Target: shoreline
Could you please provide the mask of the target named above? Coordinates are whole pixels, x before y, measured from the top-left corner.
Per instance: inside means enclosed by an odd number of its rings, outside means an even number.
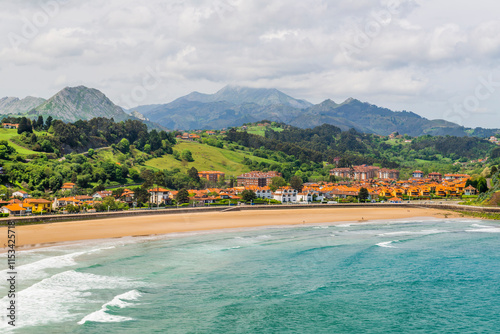
[[[436,218],[454,218],[463,217],[459,213],[443,210],[427,208],[404,207],[340,208],[285,209],[268,210],[197,212],[142,216],[108,218],[91,220],[81,220],[44,224],[16,226],[16,246],[17,250],[51,246],[66,242],[127,237],[148,236],[175,233],[272,226],[278,226],[325,223],[334,224],[340,224],[350,222],[361,222],[423,217]],[[0,244],[3,245],[1,251],[6,252],[7,236],[7,227],[0,227]]]

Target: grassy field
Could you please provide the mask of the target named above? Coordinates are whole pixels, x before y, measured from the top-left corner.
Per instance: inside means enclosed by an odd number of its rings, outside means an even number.
[[[117,156],[113,154],[112,149],[108,147],[106,148],[97,149],[95,150],[97,158],[104,161],[105,160],[110,160],[114,162],[118,162]]]
[[[38,153],[20,146],[12,141],[10,140],[14,137],[18,135],[16,129],[10,129],[0,128],[0,140],[5,140],[9,142],[9,145],[15,148],[17,153],[23,155],[34,154]]]
[[[385,143],[390,145],[393,146],[401,144],[402,145],[411,145],[411,143],[405,143],[404,140],[398,139],[389,139],[385,141]]]
[[[224,172],[228,176],[237,176],[250,170],[248,166],[242,164],[243,158],[246,157],[259,162],[263,161],[274,164],[273,160],[266,159],[252,156],[250,153],[241,151],[234,151],[218,148],[195,142],[190,142],[180,141],[173,149],[181,152],[186,149],[191,151],[194,161],[192,162],[179,161],[174,159],[172,155],[168,155],[147,161],[145,165],[155,169],[169,169],[178,168],[183,171],[193,167],[200,171],[209,170],[215,170]]]
[[[248,126],[247,128],[247,132],[250,134],[260,135],[261,136],[265,136],[265,133],[266,127],[254,126]],[[283,129],[278,127],[270,127],[270,129],[275,130],[273,131],[279,132],[283,131]]]

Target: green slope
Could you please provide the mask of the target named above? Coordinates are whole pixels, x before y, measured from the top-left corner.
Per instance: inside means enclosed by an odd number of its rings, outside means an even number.
[[[145,162],[145,165],[157,169],[168,169],[179,168],[182,172],[194,166],[198,171],[209,170],[215,170],[225,172],[227,176],[237,176],[243,173],[250,171],[249,167],[242,163],[244,156],[258,162],[264,161],[268,163],[275,163],[275,161],[253,156],[250,152],[236,151],[232,151],[228,149],[223,149],[195,142],[190,142],[180,141],[173,149],[181,152],[186,149],[191,151],[194,161],[192,162],[179,161],[174,159],[172,155],[167,155],[160,158],[156,158]]]
[[[17,153],[22,155],[35,154],[39,153],[41,152],[36,152],[23,147],[15,143],[11,140],[13,137],[18,136],[17,131],[16,129],[10,129],[0,128],[0,140],[4,140],[8,141],[10,146],[14,147]]]

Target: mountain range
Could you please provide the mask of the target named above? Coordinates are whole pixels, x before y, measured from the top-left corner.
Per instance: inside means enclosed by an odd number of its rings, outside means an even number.
[[[402,111],[394,111],[351,98],[339,104],[329,99],[317,104],[291,97],[276,89],[253,88],[230,85],[213,94],[194,92],[165,104],[146,105],[126,110],[116,105],[98,90],[82,86],[65,88],[47,100],[42,98],[28,97],[21,99],[13,97],[0,98],[0,115],[23,116],[35,118],[39,115],[48,116],[68,122],[73,122],[79,119],[87,120],[97,117],[112,118],[116,121],[131,119],[144,121],[150,128],[178,130],[211,129],[221,129],[263,120],[276,121],[302,128],[308,128],[328,123],[345,130],[352,128],[362,132],[386,135],[396,132],[413,136],[429,135],[444,135],[488,137],[500,132],[498,129],[468,128],[443,120],[429,120],[412,112]]]
[[[264,120],[276,121],[302,128],[308,128],[328,123],[345,130],[352,128],[362,132],[386,135],[396,132],[413,136],[432,135],[478,136],[483,137],[490,136],[500,131],[496,129],[468,128],[443,120],[429,120],[414,113],[405,111],[397,112],[383,108],[351,98],[339,104],[329,99],[319,104],[314,105],[304,100],[298,100],[275,89],[262,89],[234,86],[226,86],[214,94],[203,94],[194,92],[166,104],[140,106],[131,110],[138,112],[152,121],[171,129],[191,130],[196,129],[219,129]]]
[[[123,121],[129,119],[140,120],[147,124],[149,128],[166,129],[157,124],[149,122],[146,118],[135,117],[135,115],[125,113],[123,109],[116,105],[97,89],[88,88],[84,86],[66,87],[47,100],[42,98],[28,97],[21,99],[13,97],[7,97],[0,99],[0,115],[11,116],[25,116],[33,119],[40,115],[45,118],[51,116],[55,119],[59,119],[65,122],[74,122],[78,120],[89,120],[97,117],[112,118],[116,121]]]

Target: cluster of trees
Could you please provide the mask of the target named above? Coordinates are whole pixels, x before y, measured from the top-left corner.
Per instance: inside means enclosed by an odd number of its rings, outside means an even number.
[[[426,135],[428,136],[417,137],[412,140],[411,149],[417,151],[421,151],[425,153],[425,155],[430,157],[440,153],[442,156],[455,160],[462,158],[470,159],[480,157],[484,157],[488,155],[492,152],[493,144],[483,139],[472,137],[462,137],[448,136],[444,137],[440,136],[434,136]]]
[[[88,120],[80,120],[73,123],[65,123],[59,120],[53,121],[52,127],[54,136],[58,137],[60,141],[70,148],[67,150],[85,151],[91,148],[96,148],[120,144],[118,149],[128,151],[132,144],[136,148],[148,154],[159,155],[172,153],[172,147],[175,143],[175,136],[171,133],[164,131],[159,132],[154,129],[149,132],[146,125],[140,121],[136,120],[127,120],[123,122],[115,123],[113,119],[100,118]]]
[[[55,191],[59,190],[64,182],[71,182],[76,183],[78,187],[84,189],[92,187],[91,183],[97,183],[102,185],[109,184],[113,181],[119,183],[126,183],[128,177],[137,182],[140,180],[139,174],[135,169],[131,169],[128,163],[118,164],[110,160],[99,160],[95,161],[92,159],[80,154],[71,154],[65,156],[65,160],[61,161],[55,160],[49,160],[46,156],[42,156],[33,160],[29,163],[20,162],[16,162],[6,165],[5,170],[5,174],[8,180],[12,183],[22,184],[24,188],[41,192],[48,190]]]
[[[38,116],[38,118],[33,120],[29,118],[25,117],[17,117],[7,116],[2,119],[2,123],[10,123],[19,124],[17,131],[19,135],[26,132],[31,133],[35,130],[38,131],[47,130],[50,128],[53,118],[49,115],[44,122],[43,116]]]
[[[289,127],[282,131],[275,131],[271,129],[266,130],[265,137],[260,136],[234,130],[230,130],[227,135],[227,139],[240,145],[258,150],[259,157],[269,157],[276,152],[282,152],[286,155],[291,156],[293,160],[297,160],[301,163],[319,163],[323,161],[333,162],[334,158],[340,158],[344,167],[363,164],[379,164],[383,167],[392,168],[399,168],[398,164],[388,159],[376,148],[377,142],[376,137],[372,135],[360,133],[353,129],[346,131],[342,131],[335,126],[324,124],[324,125],[309,129],[301,129],[293,127]]]
[[[4,118],[4,122],[8,121],[19,123],[18,133],[23,135],[20,138],[21,142],[31,149],[36,151],[59,154],[75,152],[84,152],[91,148],[97,148],[115,145],[118,150],[126,153],[132,148],[136,148],[148,154],[159,156],[172,153],[172,146],[176,143],[174,134],[163,131],[152,130],[148,132],[147,126],[139,120],[127,120],[123,122],[115,123],[114,120],[100,117],[89,120],[79,120],[73,123],[65,123],[59,120],[53,120],[50,115],[44,122],[43,116],[38,116],[37,120],[32,121],[26,117],[18,118]],[[51,135],[36,135],[33,130],[41,131],[46,130]]]
[[[466,185],[467,188],[470,184],[471,185],[478,190],[479,193],[484,193],[488,191],[488,188],[486,179],[483,177],[479,177],[479,178],[475,180],[471,179],[467,180]]]
[[[54,153],[59,156],[61,151],[60,152],[61,143],[58,137],[50,136],[45,133],[38,134],[31,132],[25,131],[16,139],[21,145],[26,147],[34,151],[41,152],[50,153]]]
[[[263,148],[275,151],[281,151],[288,155],[293,155],[297,160],[307,163],[311,161],[318,162],[324,161],[322,153],[311,149],[301,147],[297,145],[281,141],[243,132],[239,132],[232,128],[227,134],[226,138],[228,141],[237,143],[240,145],[256,149]]]
[[[12,154],[16,153],[16,152],[15,148],[9,145],[8,141],[4,140],[0,140],[0,159],[6,160],[9,159]]]

